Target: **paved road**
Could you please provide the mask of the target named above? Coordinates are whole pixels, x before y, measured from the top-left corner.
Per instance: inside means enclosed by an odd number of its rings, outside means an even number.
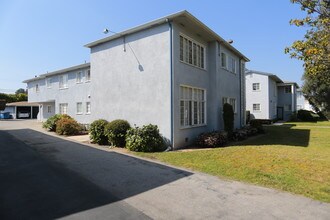
[[[208,175],[192,172],[161,164],[121,154],[101,147],[97,148],[73,142],[42,132],[40,125],[34,121],[14,121],[8,122],[0,121],[0,219],[49,219],[56,218],[79,219],[226,219],[330,219],[330,205],[299,196],[279,191],[232,181],[225,181]]]

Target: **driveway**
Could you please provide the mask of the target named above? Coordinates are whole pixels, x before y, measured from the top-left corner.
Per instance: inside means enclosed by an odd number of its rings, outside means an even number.
[[[0,121],[0,219],[50,219],[57,218],[80,219],[224,219],[330,219],[330,205],[299,196],[275,190],[242,183],[234,181],[227,181],[208,175],[194,172],[126,155],[100,147],[91,146],[75,142],[43,131],[37,121]]]

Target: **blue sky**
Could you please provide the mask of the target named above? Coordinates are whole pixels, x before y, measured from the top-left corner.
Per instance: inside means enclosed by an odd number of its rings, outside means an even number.
[[[175,0],[138,0],[132,1],[90,0],[58,0],[54,1],[38,0],[0,0],[0,92],[7,91],[14,91],[21,87],[25,88],[25,84],[20,83],[24,80],[40,74],[79,64],[89,60],[89,49],[82,46],[92,41],[105,37],[101,30],[105,28],[118,32],[182,10],[187,10],[225,39],[234,39],[233,45],[251,60],[246,68],[275,73],[284,80],[296,81],[301,85],[301,76],[303,72],[302,62],[291,58],[284,52],[284,48],[290,45],[295,40],[303,38],[305,30],[289,25],[290,18],[302,18],[305,14],[299,10],[299,6],[291,4],[289,0],[248,0],[225,1],[221,0]]]

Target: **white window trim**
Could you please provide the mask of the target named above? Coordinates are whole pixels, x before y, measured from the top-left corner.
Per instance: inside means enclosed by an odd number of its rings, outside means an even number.
[[[180,62],[185,64],[202,70],[207,71],[206,65],[207,67],[206,60],[207,60],[206,57],[207,56],[206,51],[206,46],[198,41],[180,32],[179,35],[179,44],[180,44],[180,36],[189,40],[193,42],[192,43],[198,44],[200,46],[204,48],[204,54],[203,58],[204,62],[204,68],[200,67],[196,65],[196,66],[192,64],[188,63],[190,62],[185,62],[183,59],[183,62],[180,58],[180,50],[179,52],[179,60]],[[193,58],[193,53],[192,55],[192,60]],[[180,45],[179,45],[179,49],[180,49]],[[193,49],[192,50],[193,52]]]
[[[76,105],[76,114],[78,115],[82,115],[83,113],[83,103],[81,102],[77,102]],[[81,110],[79,113],[78,108],[78,104],[81,104]]]
[[[61,74],[63,75],[59,75],[59,88],[60,90],[64,89],[68,89],[68,74]],[[61,76],[66,77],[66,84],[62,85],[64,86],[62,88],[60,82],[60,77],[63,77]]]
[[[51,105],[47,105],[47,113],[52,113],[52,106]]]
[[[252,91],[255,92],[259,92],[262,90],[260,88],[260,83],[252,83]],[[254,90],[254,84],[258,84],[259,86],[258,85],[259,88],[256,90]]]
[[[90,102],[86,102],[85,105],[86,109],[86,113],[84,114],[88,115],[92,114],[91,113],[91,102],[89,101]],[[87,107],[87,103],[89,103],[90,107],[89,109],[90,111],[88,112],[87,113],[88,108]]]
[[[46,87],[49,89],[53,88],[52,87],[52,78],[51,77],[47,77],[46,80]]]
[[[252,106],[252,111],[255,112],[261,112],[261,104],[259,103],[253,103]],[[254,110],[254,105],[259,105],[259,110]]]
[[[195,128],[200,127],[207,126],[207,89],[199,87],[196,87],[184,84],[180,84],[179,87],[180,90],[182,86],[183,87],[187,87],[193,89],[197,89],[204,90],[204,104],[205,102],[204,111],[204,123],[202,124],[192,125],[182,126],[180,121],[179,120],[180,128],[180,129],[184,129]],[[179,116],[180,114],[181,96],[179,99]],[[192,116],[193,114],[193,108],[192,110]],[[179,117],[181,121],[181,116]]]
[[[82,84],[84,82],[83,77],[83,71],[78,71],[76,74],[76,84]],[[80,81],[78,81],[78,75],[79,73],[81,77],[80,76]]]
[[[87,83],[91,81],[91,71],[92,70],[88,69],[86,70],[85,71],[85,83]],[[87,79],[87,77],[88,73],[87,75],[88,71],[90,72],[89,77],[89,79]]]
[[[235,108],[233,110],[235,115],[236,113],[237,115],[237,99],[234,97],[222,97],[222,105],[224,105],[226,103],[230,104],[230,99],[234,99],[235,101],[235,107],[234,105]],[[225,99],[228,101],[224,102],[224,100]]]
[[[59,114],[68,114],[68,103],[59,103]],[[64,113],[61,112],[61,105],[66,105],[66,112]]]
[[[285,86],[284,89],[284,93],[287,94],[292,94],[293,92],[292,91],[292,87],[290,86]],[[286,88],[287,88],[290,87],[290,92],[286,92]]]
[[[220,65],[222,69],[229,70],[227,69],[228,63],[228,57],[227,53],[223,52],[220,52],[220,57],[221,55],[220,59],[220,63],[221,61]],[[223,53],[225,56],[225,64],[223,67],[223,62],[222,64],[223,58]]]
[[[220,67],[225,70],[227,70],[227,71],[236,75],[238,73],[238,69],[237,66],[239,62],[238,61],[235,57],[226,52],[221,50],[221,47],[220,50]],[[229,61],[231,58],[234,63],[235,63],[234,68],[234,70],[232,70],[232,68],[233,66],[229,66]],[[222,57],[224,53],[226,57],[225,60],[225,66],[222,65]],[[232,61],[231,64],[233,65]]]
[[[35,86],[35,92],[38,93],[40,92],[40,87],[38,82]]]

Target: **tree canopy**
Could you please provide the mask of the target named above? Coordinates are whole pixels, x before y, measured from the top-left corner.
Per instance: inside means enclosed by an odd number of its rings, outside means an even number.
[[[304,37],[304,39],[295,41],[291,46],[285,49],[285,53],[289,53],[291,57],[304,61],[303,88],[303,92],[310,103],[314,106],[316,110],[322,110],[330,113],[330,0],[291,0],[292,3],[301,5],[301,10],[306,12],[306,17],[301,19],[291,19],[290,24],[300,27],[300,26],[309,27]]]

